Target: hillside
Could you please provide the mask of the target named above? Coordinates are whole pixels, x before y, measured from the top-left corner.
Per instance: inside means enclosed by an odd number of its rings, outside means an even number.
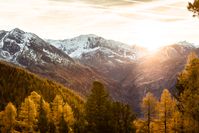
[[[103,77],[105,77],[110,80],[115,81],[115,85],[116,89],[119,93],[119,95],[111,95],[117,100],[121,100],[135,108],[138,113],[139,111],[139,104],[143,96],[148,92],[152,92],[159,98],[164,88],[168,88],[172,92],[176,82],[176,78],[180,71],[182,71],[186,63],[187,57],[190,52],[195,51],[198,53],[198,48],[192,44],[185,41],[170,45],[162,47],[155,52],[147,51],[146,49],[135,46],[129,46],[129,45],[114,41],[105,39],[101,37],[94,35],[82,35],[71,39],[59,40],[46,40],[51,44],[59,49],[63,51],[70,56],[75,60],[88,67],[93,69]],[[110,93],[113,94],[113,92]]]
[[[1,35],[0,40],[0,59],[15,64],[43,77],[47,78],[51,80],[54,80],[75,91],[84,96],[88,95],[93,81],[98,80],[104,83],[110,94],[115,100],[122,101],[126,103],[127,99],[125,95],[123,95],[123,91],[118,84],[116,80],[110,78],[104,75],[108,68],[111,63],[107,64],[111,58],[111,57],[104,61],[102,60],[106,65],[101,67],[101,71],[97,71],[99,67],[95,67],[82,62],[82,61],[71,58],[66,52],[59,49],[42,39],[33,33],[25,32],[17,28],[10,31],[0,31]],[[125,69],[125,67],[120,69],[119,67],[123,65],[118,61],[116,56],[115,59],[112,60],[116,67],[114,70],[116,71],[120,70]],[[114,44],[108,46],[107,50],[111,48],[114,52],[120,50],[120,45],[117,46],[117,48],[112,48],[116,42],[114,41],[110,41]],[[91,41],[95,41],[101,40],[107,42],[107,41],[103,39],[96,39],[99,37],[91,39],[90,43],[93,43],[94,48],[96,43]],[[105,43],[102,45],[107,47],[107,43]],[[76,45],[76,43],[72,43],[71,45]],[[100,61],[98,58],[94,61]],[[102,56],[107,56],[102,53]],[[99,41],[98,44],[100,45],[101,42]],[[120,44],[123,46],[124,48],[124,44]],[[131,102],[131,99],[127,100]],[[117,64],[120,64],[118,67]],[[117,72],[116,74],[119,76]]]
[[[25,32],[17,28],[10,31],[0,31],[0,59],[15,64],[41,76],[49,79],[54,80],[78,92],[84,96],[88,94],[90,86],[94,80],[99,79],[110,86],[110,88],[114,88],[110,84],[115,83],[114,82],[99,75],[95,70],[80,63],[76,61],[63,51],[55,47],[42,39],[33,33]],[[118,95],[117,93],[113,95]]]
[[[10,31],[0,31],[0,59],[17,65],[24,68],[29,71],[39,75],[40,76],[58,82],[83,96],[83,97],[88,95],[93,81],[98,80],[102,82],[106,87],[111,96],[114,100],[129,104],[136,112],[140,112],[139,108],[139,104],[142,98],[148,91],[153,92],[159,98],[163,89],[168,88],[171,92],[176,82],[176,78],[179,72],[183,69],[186,62],[187,56],[190,52],[194,51],[199,54],[198,48],[187,42],[182,42],[166,46],[161,48],[155,52],[147,51],[146,49],[136,46],[132,46],[119,42],[107,39],[94,35],[82,35],[71,39],[59,40],[45,40],[32,33],[26,32],[16,28]]]
[[[0,110],[4,109],[8,102],[11,102],[18,107],[25,98],[25,97],[29,96],[32,91],[34,91],[41,95],[46,101],[51,102],[57,94],[61,95],[63,96],[65,101],[67,101],[70,105],[81,106],[84,102],[84,101],[79,95],[65,87],[53,81],[43,78],[41,78],[23,69],[7,63],[0,61],[0,72],[1,70],[0,79],[0,101],[1,105],[0,106]]]

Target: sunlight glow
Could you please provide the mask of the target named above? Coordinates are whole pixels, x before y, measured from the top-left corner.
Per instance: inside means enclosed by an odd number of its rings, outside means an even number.
[[[153,51],[160,47],[160,44],[164,45],[164,44],[168,43],[166,39],[167,38],[166,34],[169,34],[167,30],[163,27],[166,27],[161,23],[153,21],[143,20],[145,21],[139,21],[141,22],[137,24],[135,31],[136,34],[134,34],[135,38],[137,41],[136,43],[140,43],[137,45],[140,45],[146,47],[150,50]]]
[[[95,34],[105,38],[123,42],[131,45],[135,44],[149,48],[150,50],[154,50],[165,45],[172,44],[177,42],[186,40],[192,43],[199,44],[198,33],[199,35],[199,21],[193,18],[191,13],[186,10],[187,1],[181,0],[154,0],[146,2],[145,0],[117,0],[126,4],[117,5],[113,4],[115,1],[111,0],[107,0],[102,2],[89,0],[72,0],[68,1],[60,0],[20,0],[20,2],[17,0],[0,0],[0,29],[6,30],[10,30],[16,27],[23,29],[23,30],[33,32],[43,38],[62,39],[71,38],[83,34]],[[108,6],[100,3],[109,2]]]

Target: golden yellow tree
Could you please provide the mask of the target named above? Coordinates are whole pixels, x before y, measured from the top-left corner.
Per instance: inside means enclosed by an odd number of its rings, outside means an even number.
[[[146,119],[147,127],[147,132],[150,133],[151,131],[151,123],[154,119],[156,114],[156,110],[157,100],[152,93],[148,92],[144,98],[143,98],[141,106],[143,114],[144,114],[144,118]]]
[[[73,125],[75,120],[72,109],[68,103],[63,101],[63,99],[61,95],[56,95],[56,96],[53,101],[52,106],[52,110],[51,114],[52,116],[52,120],[54,123],[56,127],[57,132],[59,130],[60,122],[63,116],[65,122],[67,123],[69,130],[69,132],[72,132],[72,127]],[[45,106],[48,108],[48,105]]]
[[[51,116],[51,112],[49,103],[44,100],[41,95],[40,96],[37,92],[33,91],[34,92],[31,92],[30,96],[27,97],[29,98],[34,102],[36,110],[36,119],[38,119],[40,111],[39,112],[40,108],[43,108],[45,110],[47,117],[48,121],[50,121]],[[41,106],[41,100],[42,98],[42,103],[43,107],[39,107]]]
[[[56,130],[58,130],[58,126],[62,115],[64,102],[62,96],[60,95],[56,95],[56,96],[53,101],[52,106],[52,115],[53,121],[56,127]]]
[[[52,113],[50,107],[50,105],[47,101],[46,103],[44,99],[43,108],[45,111],[47,116],[48,122],[50,122],[52,118],[52,114],[50,113]]]
[[[133,124],[134,124],[136,129],[136,133],[146,133],[148,130],[146,125],[144,124],[146,124],[144,120],[138,119],[134,121]]]
[[[174,101],[174,109],[172,115],[171,122],[170,123],[172,132],[177,133],[181,130],[179,130],[180,128],[180,123],[182,123],[182,119],[180,118],[182,118],[182,114],[178,111],[178,109],[176,105],[176,101]]]
[[[199,60],[195,54],[193,53],[191,53],[188,58],[188,60],[185,68],[178,77],[176,87],[176,95],[178,102],[179,111],[180,111],[182,116],[181,119],[181,128],[180,126],[181,132],[199,132]]]
[[[3,124],[2,132],[8,133],[13,132],[13,127],[14,127],[16,122],[17,110],[14,105],[10,102],[9,102],[2,114],[2,126]]]
[[[36,117],[37,113],[35,105],[33,101],[28,97],[29,98],[26,98],[24,102],[21,105],[18,118],[19,118],[20,124],[21,126],[25,128],[25,130],[29,131],[33,131],[34,126],[35,126],[37,121]]]
[[[69,127],[69,130],[71,133],[72,129],[73,128],[71,128],[74,123],[75,120],[72,109],[69,105],[70,104],[66,103],[65,104],[63,108],[63,112],[64,118]]]
[[[191,54],[190,52],[187,58],[187,64],[185,65],[190,65],[190,62],[193,61],[193,60],[198,58],[198,56],[195,52],[191,52]]]
[[[33,91],[34,92],[31,92],[30,96],[27,97],[29,98],[34,102],[37,113],[37,117],[38,116],[39,110],[40,106],[39,108],[40,104],[40,101],[41,97],[37,92]]]
[[[172,128],[171,129],[172,125],[171,124],[175,108],[174,109],[175,105],[173,104],[175,104],[173,99],[172,99],[171,95],[167,89],[164,89],[161,96],[160,101],[158,104],[158,108],[159,118],[161,124],[160,128],[161,126],[161,131],[165,133],[167,133],[171,132]]]

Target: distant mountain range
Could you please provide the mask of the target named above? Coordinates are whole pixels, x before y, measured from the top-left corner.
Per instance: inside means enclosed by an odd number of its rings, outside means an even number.
[[[131,46],[111,40],[107,40],[101,37],[94,35],[82,35],[71,39],[61,40],[44,40],[32,33],[25,32],[17,28],[10,31],[0,31],[0,59],[8,62],[13,63],[25,68],[30,71],[47,78],[52,79],[74,90],[84,97],[88,94],[93,80],[99,80],[105,84],[113,99],[127,103],[139,111],[139,103],[141,99],[147,91],[152,91],[158,98],[164,88],[168,88],[172,90],[176,82],[176,75],[183,69],[186,62],[187,55],[194,50],[199,55],[199,49],[192,44],[186,42],[182,42],[160,48],[157,52],[153,53],[144,48],[136,46]]]

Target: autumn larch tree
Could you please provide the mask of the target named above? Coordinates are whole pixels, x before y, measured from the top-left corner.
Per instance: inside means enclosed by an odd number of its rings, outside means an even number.
[[[13,105],[10,101],[3,112],[2,119],[2,126],[3,124],[2,132],[5,133],[3,132],[8,133],[13,132],[13,129],[15,125],[16,121],[17,111],[14,105]]]
[[[172,119],[175,107],[174,102],[174,101],[171,96],[171,95],[168,90],[169,89],[164,89],[161,96],[160,101],[158,104],[157,108],[158,106],[158,109],[159,117],[161,125],[163,125],[161,130],[163,130],[164,133],[168,133],[171,132],[171,126],[170,124],[172,123]]]
[[[69,105],[68,103],[65,103],[63,107],[63,115],[64,119],[68,126],[68,130],[70,133],[73,129],[72,128],[75,120],[72,109]]]
[[[33,131],[37,121],[36,119],[36,115],[37,113],[35,105],[33,101],[28,97],[28,99],[27,97],[23,103],[22,103],[19,111],[19,115],[18,118],[20,122],[20,125],[26,129],[23,130],[30,131],[32,132]]]
[[[148,92],[144,98],[143,98],[141,106],[143,114],[144,114],[144,118],[146,119],[147,123],[147,132],[150,133],[151,129],[150,130],[151,123],[153,120],[156,114],[156,110],[157,100],[153,95],[152,93]]]
[[[58,131],[60,119],[62,115],[64,102],[62,96],[60,95],[56,95],[56,96],[53,101],[52,106],[52,113],[53,123],[55,124],[56,128],[57,132]]]
[[[184,132],[199,132],[199,60],[196,55],[195,57],[190,59],[187,63],[188,63],[185,68],[182,72],[178,77],[177,83],[176,85],[177,95],[178,105],[179,109],[182,114],[182,121],[181,130]],[[186,122],[182,122],[185,121],[186,119]]]

